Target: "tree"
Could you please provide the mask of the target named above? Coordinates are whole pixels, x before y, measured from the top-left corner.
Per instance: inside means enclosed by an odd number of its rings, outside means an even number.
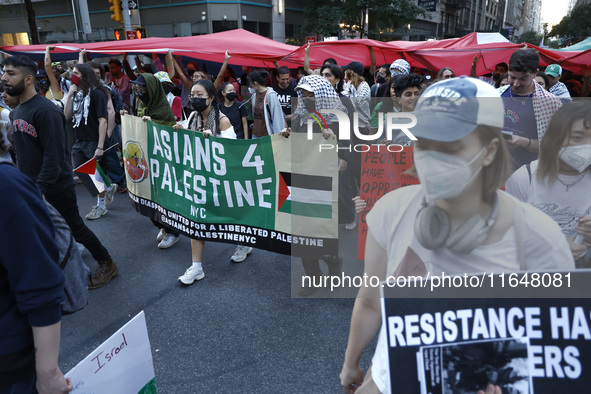
[[[569,14],[562,19],[559,24],[555,25],[550,32],[549,35],[553,37],[559,37],[563,38],[563,41],[577,42],[591,35],[591,3],[586,4],[580,4],[574,7]]]
[[[304,11],[305,22],[302,27],[304,32],[307,34],[315,33],[327,36],[335,34],[339,29],[339,21],[343,20],[344,14],[341,0],[306,0],[306,7]]]
[[[543,36],[534,31],[528,31],[520,36],[518,40],[518,43],[529,43],[535,45],[539,45],[541,41]]]
[[[368,12],[369,27],[368,31],[369,35],[384,29],[391,31],[399,30],[414,22],[418,16],[428,16],[427,11],[410,0],[393,0],[389,1],[369,0],[331,0],[327,1],[315,0],[306,0],[307,5],[305,11],[306,22],[303,27],[307,33],[332,34],[342,28],[352,34],[359,33],[361,38],[365,37],[365,19]]]

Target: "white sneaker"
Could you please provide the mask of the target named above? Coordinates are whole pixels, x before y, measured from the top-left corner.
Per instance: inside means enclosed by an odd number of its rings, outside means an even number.
[[[345,229],[349,231],[354,230],[357,226],[356,218],[354,221],[345,225]]]
[[[114,200],[114,196],[116,191],[117,191],[117,184],[111,184],[111,188],[107,190],[106,189],[105,198],[105,206],[107,206],[111,205]]]
[[[231,260],[232,262],[237,263],[243,262],[252,251],[253,249],[252,247],[242,246],[243,245],[238,245],[236,249],[234,254],[232,255]]]
[[[165,229],[163,227],[159,232],[157,236],[157,241],[159,242],[163,240],[166,237],[167,233]]]
[[[158,244],[158,248],[162,249],[166,249],[171,247],[179,241],[179,237],[171,234],[166,234],[166,235],[162,241]]]
[[[89,213],[85,216],[87,220],[94,220],[99,218],[106,214],[108,212],[106,208],[102,207],[101,207],[97,205],[93,207],[90,213]]]
[[[192,266],[188,268],[184,274],[177,279],[182,283],[186,285],[191,285],[195,280],[199,280],[204,278],[205,274],[202,268],[195,268]]]

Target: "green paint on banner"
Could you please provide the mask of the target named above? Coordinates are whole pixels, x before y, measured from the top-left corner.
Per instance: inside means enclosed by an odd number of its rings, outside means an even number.
[[[285,213],[289,213],[293,215],[328,219],[332,218],[332,205],[318,204],[297,202],[289,200],[286,200],[283,204],[279,210],[280,211]]]
[[[271,138],[251,140],[235,140],[216,138],[203,138],[202,134],[180,129],[176,131],[169,127],[162,126],[148,121],[148,177],[151,184],[151,200],[157,202],[168,210],[201,223],[231,223],[249,225],[266,229],[274,229],[276,208],[276,172]]]
[[[155,378],[153,378],[144,386],[142,388],[138,393],[139,394],[157,394],[157,391],[155,382]]]

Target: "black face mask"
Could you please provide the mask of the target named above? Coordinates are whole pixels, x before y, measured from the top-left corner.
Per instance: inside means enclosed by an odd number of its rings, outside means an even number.
[[[40,79],[38,82],[41,89],[41,90],[45,92],[49,90],[50,84],[46,79]]]
[[[234,101],[236,98],[236,94],[235,92],[231,92],[226,94],[226,99],[228,99],[230,101]]]
[[[143,92],[141,93],[137,93],[138,98],[145,104],[147,105],[149,100],[149,96],[147,92]]]
[[[164,91],[166,95],[172,90],[172,86],[169,85],[169,84],[166,84],[162,85]]]
[[[200,113],[206,110],[209,106],[207,103],[207,99],[205,98],[201,98],[195,97],[190,99],[191,104],[194,110]]]
[[[381,84],[385,83],[385,79],[383,75],[382,74],[378,74],[376,79],[377,83]]]

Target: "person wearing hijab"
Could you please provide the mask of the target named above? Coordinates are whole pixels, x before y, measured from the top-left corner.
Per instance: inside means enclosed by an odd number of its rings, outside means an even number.
[[[138,109],[137,114],[145,120],[151,120],[156,123],[166,126],[172,126],[176,124],[176,118],[168,101],[164,90],[158,79],[153,75],[149,73],[142,73],[133,81],[131,81],[134,94],[139,98],[140,102]],[[160,230],[157,236],[158,246],[161,249],[166,249],[171,247],[179,241],[179,233],[177,230],[151,219],[152,223]],[[121,113],[126,114],[125,110]]]
[[[142,73],[132,82],[134,94],[139,98],[140,102],[137,112],[137,115],[145,120],[151,120],[159,124],[166,126],[172,126],[176,124],[175,116],[170,106],[163,88],[158,80],[153,74],[147,73]]]
[[[335,114],[324,113],[326,109],[337,109],[347,115],[347,109],[342,103],[337,92],[330,82],[323,76],[313,74],[302,77],[295,90],[298,96],[298,102],[292,125],[294,132],[306,132],[309,119],[313,119],[310,114],[315,112],[321,114],[326,122],[326,128],[321,129],[316,122],[312,122],[314,132],[322,133],[327,140],[338,129],[338,120]],[[302,262],[306,276],[310,278],[309,283],[303,280],[303,285],[298,294],[304,297],[314,294],[321,285],[319,284],[322,274],[319,263],[319,258],[326,262],[330,276],[339,276],[341,272],[342,260],[339,256],[326,255],[322,256],[302,257]],[[347,176],[343,171],[339,171],[339,223],[351,223],[355,218],[351,202],[352,193],[344,188],[350,184],[344,181]],[[280,132],[287,138],[293,130],[288,127]],[[343,156],[344,150],[339,150],[341,163],[346,160],[347,156]]]

